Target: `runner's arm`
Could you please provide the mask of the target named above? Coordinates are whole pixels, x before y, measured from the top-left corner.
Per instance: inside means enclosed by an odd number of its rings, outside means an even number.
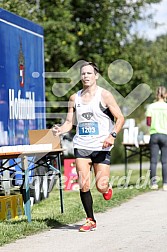
[[[73,94],[70,98],[68,104],[68,111],[67,116],[65,121],[61,126],[55,125],[54,124],[53,131],[55,135],[60,135],[70,131],[73,127],[74,123],[74,108],[75,94]]]
[[[115,120],[115,124],[113,130],[114,132],[119,133],[122,128],[124,124],[124,117],[115,99],[112,94],[108,91],[107,90],[103,90],[102,95],[102,99],[106,107],[108,107],[113,116],[114,116]]]
[[[113,130],[113,132],[119,133],[122,128],[124,124],[124,117],[115,99],[112,94],[108,91],[104,89],[102,92],[102,101],[106,107],[108,107],[110,111],[114,117],[115,119],[115,124]],[[104,141],[103,144],[103,148],[106,148],[110,146],[114,145],[115,138],[110,134]]]

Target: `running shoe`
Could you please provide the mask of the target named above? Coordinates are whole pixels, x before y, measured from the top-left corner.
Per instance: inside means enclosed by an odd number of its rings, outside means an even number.
[[[112,198],[113,194],[113,189],[110,187],[109,186],[108,192],[103,193],[103,198],[106,200],[110,200]]]
[[[150,188],[152,190],[158,190],[158,184],[152,184]]]
[[[163,184],[163,190],[166,191],[167,191],[167,184],[165,184],[167,183]]]
[[[79,231],[81,232],[85,232],[92,231],[96,229],[96,222],[91,219],[93,218],[86,218],[86,223],[82,226],[80,227]]]

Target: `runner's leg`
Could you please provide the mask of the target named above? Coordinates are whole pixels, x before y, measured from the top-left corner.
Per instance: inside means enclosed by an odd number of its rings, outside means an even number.
[[[109,187],[110,168],[110,165],[99,163],[100,164],[95,163],[94,165],[94,169],[96,181],[96,186],[98,191],[102,193],[102,194],[108,191]]]
[[[82,158],[76,158],[76,167],[78,175],[79,181],[80,191],[80,195],[81,201],[85,210],[87,217],[87,218],[91,218],[94,222],[95,221],[93,211],[93,201],[92,196],[90,190],[90,182],[91,177],[90,176],[91,160],[87,158],[88,159]]]

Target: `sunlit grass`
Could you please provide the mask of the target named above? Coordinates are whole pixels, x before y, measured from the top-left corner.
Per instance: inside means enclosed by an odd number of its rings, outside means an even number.
[[[64,214],[61,214],[60,205],[60,198],[59,191],[55,185],[54,189],[50,194],[49,198],[37,204],[32,207],[32,222],[30,223],[27,222],[26,217],[16,220],[12,220],[0,222],[0,244],[1,246],[6,243],[9,243],[19,238],[45,230],[67,224],[74,223],[86,217],[82,206],[80,201],[79,192],[73,191],[63,191]],[[92,184],[91,190],[93,198],[94,204],[94,209],[95,213],[100,212],[104,212],[108,209],[118,206],[122,203],[142,193],[148,192],[150,190],[149,185],[149,175],[147,170],[143,170],[143,178],[141,184],[139,182],[139,170],[132,170],[134,171],[129,171],[127,181],[125,179],[124,175],[124,171],[112,171],[110,180],[113,184],[114,192],[112,200],[108,201],[105,201],[100,193],[96,189]],[[159,169],[157,175],[161,177],[161,173]],[[161,187],[161,182],[159,184]]]

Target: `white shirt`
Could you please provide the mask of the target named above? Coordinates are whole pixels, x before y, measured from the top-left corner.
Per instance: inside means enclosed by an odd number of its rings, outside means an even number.
[[[103,88],[99,87],[98,87],[96,92],[95,95],[90,102],[85,104],[82,100],[81,95],[82,90],[78,91],[75,97],[76,120],[77,127],[76,128],[76,133],[73,139],[74,148],[90,150],[95,151],[99,151],[103,150],[106,151],[110,150],[113,146],[103,149],[102,150],[103,143],[103,142],[109,135],[112,131],[114,124],[114,118],[109,109],[103,106],[102,107],[101,95]]]

